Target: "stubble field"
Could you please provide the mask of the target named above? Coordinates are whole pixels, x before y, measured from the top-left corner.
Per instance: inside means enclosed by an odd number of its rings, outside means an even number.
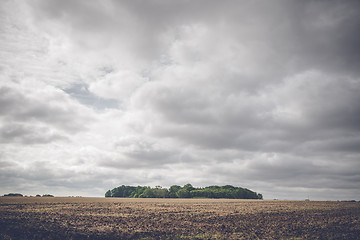
[[[360,239],[360,202],[296,201],[283,201],[204,199],[135,199],[113,198],[72,198],[0,197],[0,239]]]

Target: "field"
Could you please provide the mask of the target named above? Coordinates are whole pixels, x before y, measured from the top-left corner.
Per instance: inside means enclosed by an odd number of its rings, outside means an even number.
[[[69,198],[19,197],[0,197],[0,239],[360,239],[360,202],[293,201],[288,201],[197,199],[135,199],[113,198]]]

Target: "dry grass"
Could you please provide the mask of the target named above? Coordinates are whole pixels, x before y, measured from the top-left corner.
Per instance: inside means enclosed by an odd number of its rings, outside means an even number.
[[[50,198],[0,197],[0,239],[360,239],[360,202],[272,201],[252,200],[196,199],[134,199],[112,198]]]

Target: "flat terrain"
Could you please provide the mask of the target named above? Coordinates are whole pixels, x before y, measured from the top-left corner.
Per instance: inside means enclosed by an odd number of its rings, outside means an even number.
[[[360,202],[293,201],[234,200],[227,199],[135,199],[113,198],[76,198],[12,197],[0,197],[0,239],[360,239]]]

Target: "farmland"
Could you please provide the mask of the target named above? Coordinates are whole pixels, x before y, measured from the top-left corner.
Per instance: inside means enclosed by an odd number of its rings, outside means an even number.
[[[118,198],[64,198],[56,197],[52,198],[20,197],[0,197],[0,239],[360,239],[360,202],[300,201],[278,201],[223,199],[140,199]]]

